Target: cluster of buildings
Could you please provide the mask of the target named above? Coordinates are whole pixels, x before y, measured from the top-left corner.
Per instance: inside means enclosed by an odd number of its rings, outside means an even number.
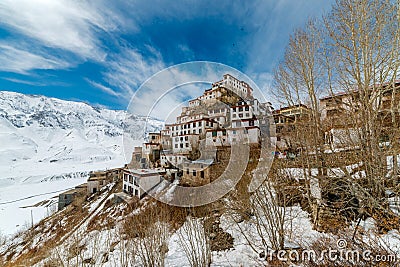
[[[212,166],[218,164],[217,156],[221,148],[228,148],[237,143],[247,143],[255,146],[259,145],[263,138],[269,138],[268,131],[262,130],[269,127],[269,119],[272,113],[272,106],[270,102],[263,103],[253,96],[253,90],[250,85],[237,79],[229,74],[225,74],[220,81],[215,82],[198,97],[188,101],[188,105],[184,107],[174,123],[167,123],[160,132],[148,133],[147,139],[143,146],[135,148],[132,158],[139,164],[141,169],[150,168],[163,168],[169,178],[173,180],[178,176],[187,181],[195,181],[199,184],[211,182],[212,178]]]
[[[284,107],[274,110],[270,102],[263,103],[253,96],[253,90],[250,85],[237,79],[229,74],[225,74],[221,80],[214,83],[198,97],[189,101],[187,106],[183,107],[175,122],[166,124],[160,132],[152,132],[147,134],[146,140],[141,147],[135,147],[132,156],[131,162],[123,168],[118,168],[105,171],[91,173],[86,183],[59,195],[59,209],[69,205],[76,196],[91,195],[99,192],[102,187],[111,182],[122,182],[121,192],[115,195],[120,199],[128,199],[132,197],[142,198],[148,191],[153,189],[165,179],[172,181],[179,178],[180,184],[191,186],[204,184],[212,182],[217,177],[229,158],[231,146],[237,143],[247,143],[255,149],[259,148],[262,141],[276,137],[276,150],[282,152],[289,151],[292,144],[297,141],[294,134],[297,125],[310,119],[311,111],[307,105],[301,104]],[[347,121],[347,114],[357,108],[359,99],[358,91],[347,93],[341,93],[319,99],[320,117],[326,125],[325,141],[327,145],[343,146],[339,131],[355,122]],[[393,105],[393,95],[399,105],[400,101],[400,93],[393,94],[393,90],[387,90],[378,98],[376,107],[383,118],[388,113],[388,109]],[[276,136],[269,136],[269,122],[272,117],[276,131]],[[396,90],[400,88],[400,82],[396,82]]]
[[[182,112],[176,119],[176,123],[165,124],[165,128],[158,133],[149,133],[147,142],[143,146],[142,153],[147,162],[154,162],[160,159],[160,155],[164,155],[163,160],[163,164],[166,159],[171,162],[181,163],[192,152],[199,149],[202,146],[229,146],[236,142],[246,141],[250,143],[260,143],[262,133],[260,130],[263,120],[259,119],[271,115],[272,107],[271,103],[260,103],[259,100],[253,97],[253,89],[245,82],[237,79],[229,74],[225,74],[222,80],[212,84],[211,88],[205,90],[202,95],[189,101],[189,105],[182,108]],[[264,124],[269,123],[265,119]]]
[[[358,141],[357,128],[359,109],[362,101],[358,89],[350,92],[343,92],[324,97],[319,99],[319,110],[320,118],[324,126],[324,141],[327,148],[342,148],[350,146]],[[311,115],[311,111],[309,107],[303,104],[284,107],[273,111],[273,115],[276,128],[277,146],[277,151],[283,151],[288,150],[291,145],[296,142],[296,137],[293,133],[297,125],[307,121]],[[369,95],[368,99],[373,99],[372,107],[377,115],[376,121],[379,122],[379,127],[390,129],[392,126],[392,110],[398,108],[400,104],[400,81],[397,81],[393,84],[384,84],[379,86],[381,90],[371,90],[370,94],[374,93],[378,95],[371,97]],[[395,121],[400,122],[399,112],[395,112]],[[385,140],[384,135],[381,140]]]
[[[188,184],[198,183],[203,184],[211,181],[216,170],[229,156],[229,147],[235,143],[244,142],[258,147],[263,138],[270,138],[264,134],[263,129],[269,128],[269,118],[271,117],[272,107],[271,103],[262,103],[253,96],[253,90],[249,84],[236,78],[229,74],[225,74],[220,81],[213,83],[210,88],[206,89],[202,95],[189,101],[187,106],[182,108],[182,111],[174,123],[166,124],[160,132],[148,133],[145,141],[141,147],[135,147],[132,156],[131,162],[123,168],[119,168],[100,172],[92,172],[86,183],[59,195],[59,210],[68,205],[78,196],[89,196],[100,191],[101,187],[113,181],[122,181],[122,193],[117,195],[121,198],[128,196],[141,198],[149,191],[166,178],[171,181],[179,177]]]

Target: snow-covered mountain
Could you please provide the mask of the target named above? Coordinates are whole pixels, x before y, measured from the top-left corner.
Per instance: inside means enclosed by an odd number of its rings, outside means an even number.
[[[84,103],[67,101],[41,96],[23,94],[5,91],[0,91],[0,186],[6,185],[19,178],[32,178],[36,176],[61,174],[82,171],[86,171],[121,166],[131,158],[125,158],[123,148],[123,133],[128,133],[132,138],[132,145],[140,145],[143,139],[144,127],[149,131],[155,131],[161,129],[163,122],[155,120],[148,120],[144,117],[132,115],[124,111],[117,111],[94,107]]]

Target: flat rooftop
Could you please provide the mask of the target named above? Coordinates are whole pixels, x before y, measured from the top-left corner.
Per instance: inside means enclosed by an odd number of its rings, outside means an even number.
[[[141,176],[148,176],[155,175],[164,174],[167,172],[163,169],[159,168],[160,169],[128,169],[127,171],[133,174]]]

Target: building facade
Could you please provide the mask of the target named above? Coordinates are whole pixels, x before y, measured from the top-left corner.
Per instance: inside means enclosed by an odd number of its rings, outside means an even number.
[[[123,173],[123,191],[131,195],[136,197],[141,198],[150,190],[159,184],[163,180],[163,176],[167,173],[162,169],[133,169],[131,170],[125,169]]]

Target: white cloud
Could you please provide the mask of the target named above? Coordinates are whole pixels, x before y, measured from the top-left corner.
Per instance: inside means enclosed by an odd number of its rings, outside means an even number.
[[[21,73],[26,74],[28,70],[35,69],[59,69],[68,68],[69,64],[59,59],[46,57],[26,51],[18,49],[8,45],[0,43],[0,70],[3,71]]]
[[[94,87],[95,87],[108,94],[114,96],[120,96],[121,94],[115,91],[109,87],[106,86],[101,84],[88,79],[85,79],[88,83]]]
[[[105,53],[102,49],[97,34],[98,31],[111,31],[115,30],[121,21],[118,20],[112,9],[105,6],[100,1],[96,1],[96,6],[85,1],[53,0],[2,0],[0,3],[0,23],[29,37],[35,39],[45,46],[62,49],[73,53],[87,59],[92,59],[100,61],[104,59]]]
[[[15,83],[30,85],[35,86],[41,86],[45,85],[43,83],[30,81],[18,79],[5,77],[2,77],[3,80],[5,80]]]
[[[137,50],[125,48],[120,54],[113,55],[108,61],[106,66],[108,70],[103,74],[106,82],[119,90],[121,94],[125,96],[129,99],[140,85],[142,83],[150,77],[165,67],[161,57],[154,49],[148,49],[153,53],[145,59]]]

